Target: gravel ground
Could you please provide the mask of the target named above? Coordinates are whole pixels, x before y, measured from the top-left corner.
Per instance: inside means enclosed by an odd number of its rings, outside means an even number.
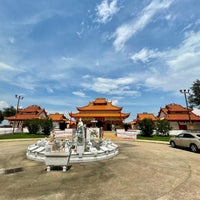
[[[200,200],[200,154],[180,149],[174,149],[165,144],[142,142],[126,140],[127,141],[114,141],[120,146],[120,151],[119,155],[109,160],[88,163],[74,164],[66,173],[59,169],[52,170],[51,172],[46,172],[46,167],[44,163],[28,160],[25,155],[27,146],[34,143],[34,141],[28,140],[17,140],[8,142],[0,140],[0,200],[75,200],[79,199],[88,200],[154,200]],[[12,169],[15,168],[21,168],[22,172],[7,174],[2,173],[4,169]]]

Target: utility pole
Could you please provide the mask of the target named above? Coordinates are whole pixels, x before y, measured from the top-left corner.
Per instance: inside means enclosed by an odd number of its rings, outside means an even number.
[[[189,124],[190,128],[191,126],[191,119],[189,107],[188,105],[187,94],[189,94],[190,90],[188,89],[189,90],[183,89],[184,90],[181,89],[180,91],[183,95],[184,93],[184,96],[186,104],[188,114]]]
[[[15,118],[16,118],[19,108],[20,99],[21,101],[24,97],[19,95],[15,95],[15,98],[17,98],[17,102],[16,113]],[[15,131],[15,119],[13,122],[13,135]]]

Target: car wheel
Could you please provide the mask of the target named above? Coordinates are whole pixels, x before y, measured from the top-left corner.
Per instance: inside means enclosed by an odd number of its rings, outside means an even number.
[[[170,143],[171,147],[175,148],[176,146],[175,142],[174,141],[170,141]]]
[[[198,149],[196,145],[195,144],[191,144],[190,147],[191,151],[195,153],[199,150]]]

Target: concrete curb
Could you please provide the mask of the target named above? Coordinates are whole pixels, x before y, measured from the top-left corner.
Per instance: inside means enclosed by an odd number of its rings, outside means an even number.
[[[165,144],[169,144],[169,142],[167,141],[151,140],[137,139],[121,138],[117,138],[117,137],[115,138],[109,138],[113,141],[131,141],[135,142],[134,141],[138,142],[142,142],[155,143]],[[32,141],[36,140],[36,141],[40,139],[43,139],[41,138],[26,138],[22,139],[24,138],[21,138],[17,139],[0,139],[0,142],[8,142],[23,141]]]
[[[24,139],[0,139],[0,142],[9,142],[22,141],[34,141],[35,140],[36,141],[42,138],[26,138]]]
[[[147,140],[137,139],[134,141],[141,142],[153,143],[162,144],[167,144],[168,146],[169,142],[165,141],[153,140]]]

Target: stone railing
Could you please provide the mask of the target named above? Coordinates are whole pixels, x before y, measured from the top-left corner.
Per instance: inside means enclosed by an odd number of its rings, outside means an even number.
[[[55,138],[65,138],[69,136],[72,136],[73,129],[66,129],[64,130],[54,130]]]
[[[137,134],[140,133],[136,130],[131,130],[125,131],[125,129],[116,129],[117,138],[118,137],[122,138],[137,139]]]

